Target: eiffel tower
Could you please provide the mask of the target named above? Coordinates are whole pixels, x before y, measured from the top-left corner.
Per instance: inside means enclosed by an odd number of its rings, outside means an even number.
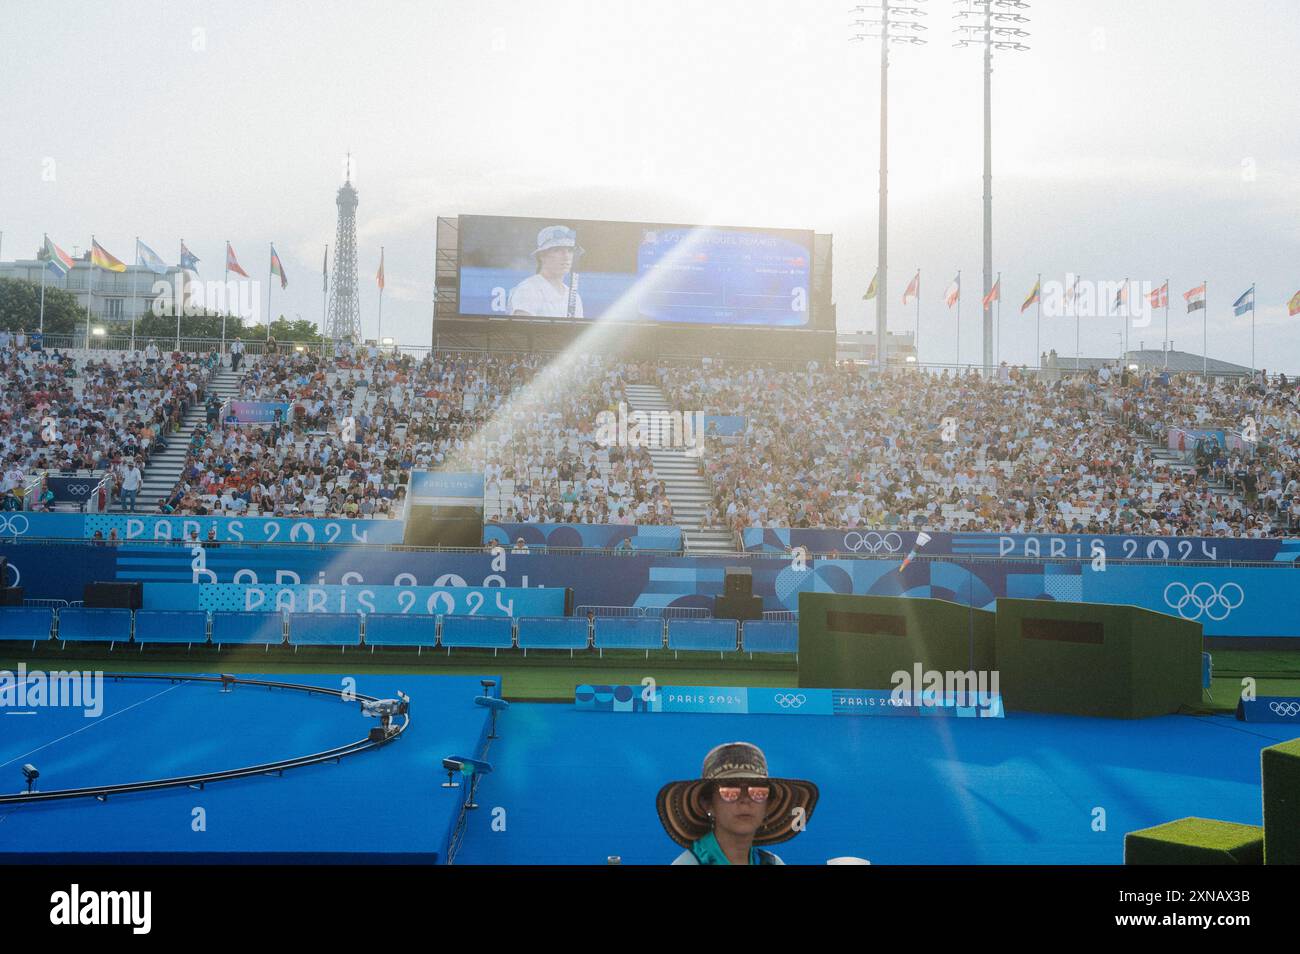
[[[335,341],[348,340],[359,343],[361,334],[357,285],[356,224],[355,215],[359,202],[357,190],[350,183],[350,152],[346,181],[338,190],[336,200],[338,210],[333,277],[325,330],[326,337]]]

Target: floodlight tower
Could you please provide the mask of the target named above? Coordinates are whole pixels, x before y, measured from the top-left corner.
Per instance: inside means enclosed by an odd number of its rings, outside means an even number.
[[[994,50],[1026,51],[1030,48],[1021,41],[1031,35],[1018,25],[1030,22],[1021,11],[1028,9],[1029,4],[1020,0],[956,0],[958,10],[953,19],[960,21],[954,28],[958,38],[956,48],[983,42],[984,48],[984,182],[983,259],[983,363],[985,375],[991,374],[993,359],[993,320],[992,303],[988,301],[993,279],[992,252],[991,76]]]
[[[888,125],[887,121],[889,43],[923,45],[926,39],[916,35],[927,28],[915,19],[928,14],[915,5],[927,0],[906,0],[900,4],[891,4],[889,0],[879,0],[854,7],[850,12],[865,15],[852,23],[858,31],[850,41],[863,41],[869,38],[880,40],[880,151],[877,284],[876,296],[877,366],[883,371],[887,366],[887,312],[888,296],[887,273],[887,227]]]

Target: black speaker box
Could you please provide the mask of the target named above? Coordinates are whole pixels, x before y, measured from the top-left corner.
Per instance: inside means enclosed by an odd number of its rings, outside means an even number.
[[[143,586],[142,582],[95,582],[84,585],[84,603],[87,608],[117,608],[142,609]]]
[[[723,596],[715,598],[713,614],[715,618],[723,619],[750,620],[762,620],[763,606],[761,597],[753,596]]]
[[[0,606],[22,606],[24,597],[24,589],[21,587],[5,587],[0,589]]]
[[[752,595],[752,570],[748,567],[729,567],[725,569],[724,582],[724,596],[731,597],[748,597]]]

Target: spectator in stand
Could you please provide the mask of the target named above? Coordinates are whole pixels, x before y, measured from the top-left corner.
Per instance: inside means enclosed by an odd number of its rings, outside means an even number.
[[[231,371],[238,371],[242,365],[244,358],[245,346],[239,336],[236,336],[230,347],[231,357]]]
[[[123,505],[128,512],[135,512],[136,496],[142,483],[142,473],[137,464],[135,458],[130,458],[123,467],[120,474],[121,488],[121,498]]]

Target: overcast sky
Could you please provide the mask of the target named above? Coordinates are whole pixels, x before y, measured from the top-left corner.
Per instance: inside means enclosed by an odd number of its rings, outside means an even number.
[[[201,277],[220,279],[226,238],[252,276],[265,280],[271,240],[284,261],[291,285],[273,301],[275,312],[320,319],[322,247],[334,243],[335,195],[348,149],[355,154],[363,331],[375,334],[379,247],[387,248],[384,332],[412,344],[430,340],[436,216],[478,213],[805,228],[834,234],[835,300],[842,331],[874,322],[874,305],[860,301],[876,259],[879,99],[878,43],[852,43],[850,0],[602,0],[283,3],[265,0],[137,1],[56,6],[11,2],[0,19],[0,130],[0,222],[5,260],[32,255],[45,231],[68,250],[86,248],[92,232],[116,256],[130,261],[136,234],[173,263],[181,237],[201,259]],[[1202,317],[1184,314],[1181,292],[1208,279],[1210,356],[1250,364],[1250,320],[1231,318],[1231,301],[1258,282],[1257,365],[1300,371],[1300,317],[1287,319],[1285,302],[1300,286],[1300,8],[1294,0],[1075,0],[1040,0],[1030,10],[1031,51],[996,55],[994,76],[994,258],[1005,287],[1002,357],[1034,361],[1034,321],[1017,310],[1039,271],[1047,282],[1072,271],[1094,280],[1171,280],[1171,336],[1177,349],[1201,352]],[[922,269],[921,360],[955,359],[954,318],[941,296],[957,268],[963,269],[962,358],[976,360],[982,241],[982,55],[952,46],[950,1],[931,0],[927,46],[895,48],[890,76],[890,325],[911,331],[916,313],[898,300],[915,267]],[[1084,320],[1083,353],[1119,354],[1120,319]],[[1043,319],[1043,347],[1074,355],[1075,321]],[[1163,315],[1130,342],[1161,346]]]

